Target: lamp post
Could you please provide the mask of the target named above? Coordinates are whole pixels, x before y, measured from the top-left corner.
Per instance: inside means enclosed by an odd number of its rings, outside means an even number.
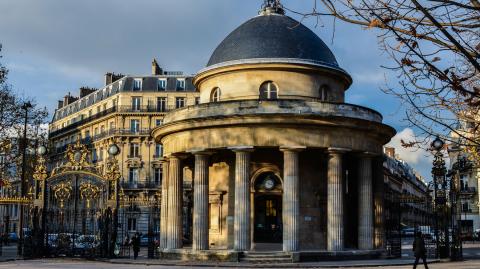
[[[118,164],[116,160],[116,156],[120,153],[119,147],[115,144],[111,144],[108,149],[108,153],[110,156],[109,161],[107,165],[107,177],[110,182],[114,182],[115,190],[115,208],[113,216],[113,226],[114,228],[112,232],[112,238],[111,243],[109,256],[112,257],[115,255],[115,248],[118,235],[118,212],[120,208],[119,191],[119,180],[121,176]]]
[[[27,142],[27,134],[28,114],[28,110],[34,106],[29,102],[25,102],[21,108],[25,111],[24,122],[23,142],[22,155],[22,164],[21,187],[21,197],[24,197],[26,194],[26,151],[28,143]],[[23,230],[24,214],[24,208],[23,204],[20,204],[20,214],[19,221],[20,233],[18,245],[18,254],[20,257],[23,253],[23,246],[24,234]]]
[[[45,157],[47,153],[47,148],[42,145],[37,148],[38,159],[33,176],[35,180],[35,188],[34,195],[33,199],[36,200],[41,198],[43,210],[42,209],[41,224],[41,230],[39,238],[39,245],[43,251],[43,254],[47,254],[46,251],[48,248],[48,234],[46,231],[46,214],[47,206],[46,189],[47,185],[46,178],[48,177]]]
[[[444,146],[444,142],[438,137],[431,143],[432,149],[436,151],[434,157],[432,171],[434,190],[434,203],[435,225],[436,251],[436,258],[440,257],[443,258],[448,256],[448,224],[443,227],[447,227],[444,231],[443,242],[440,242],[439,223],[439,211],[443,208],[443,218],[442,218],[445,225],[446,206],[446,182],[445,178],[446,172],[445,162],[443,158],[442,150]]]

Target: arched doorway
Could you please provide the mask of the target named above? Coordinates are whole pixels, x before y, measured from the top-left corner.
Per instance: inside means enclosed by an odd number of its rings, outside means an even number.
[[[283,228],[282,221],[282,183],[279,177],[274,172],[266,172],[259,175],[254,182],[254,214],[253,237],[253,243],[282,243]]]

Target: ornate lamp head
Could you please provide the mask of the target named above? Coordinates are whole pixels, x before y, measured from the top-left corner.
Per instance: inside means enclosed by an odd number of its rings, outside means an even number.
[[[443,140],[442,140],[437,136],[434,141],[432,141],[431,145],[433,149],[437,150],[435,151],[441,151],[439,150],[443,149],[444,144],[445,144]]]
[[[37,154],[41,156],[44,156],[47,152],[47,148],[43,145],[42,145],[38,147],[37,150]]]
[[[111,144],[108,149],[108,151],[109,155],[113,156],[117,156],[120,152],[120,151],[119,147],[115,144]]]

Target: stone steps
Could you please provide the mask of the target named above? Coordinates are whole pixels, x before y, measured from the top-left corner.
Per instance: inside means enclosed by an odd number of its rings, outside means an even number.
[[[290,254],[282,253],[284,252],[244,252],[240,257],[240,262],[257,263],[290,263],[292,262],[292,258]]]

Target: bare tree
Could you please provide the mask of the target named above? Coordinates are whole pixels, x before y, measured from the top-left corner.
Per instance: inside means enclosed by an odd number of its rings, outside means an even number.
[[[479,64],[480,36],[480,2],[476,0],[465,1],[459,0],[431,0],[427,1],[407,0],[313,0],[314,4],[311,12],[301,13],[289,10],[307,17],[313,16],[320,20],[326,16],[342,21],[358,25],[367,30],[377,30],[379,47],[392,59],[392,64],[383,67],[396,73],[400,84],[394,86],[388,85],[383,90],[398,97],[406,109],[405,119],[413,126],[422,131],[424,137],[439,136],[444,139],[458,144],[473,155],[476,160],[480,160],[479,152],[480,146],[480,118],[479,111],[480,105]],[[404,141],[404,147],[425,146],[425,141]]]
[[[18,176],[21,170],[22,152],[21,148],[24,143],[22,143],[25,115],[22,106],[25,102],[29,102],[34,106],[28,110],[27,126],[27,147],[31,153],[37,147],[39,143],[46,143],[46,132],[42,131],[41,127],[46,121],[48,114],[47,109],[38,107],[35,103],[33,99],[25,98],[20,98],[7,82],[8,69],[0,63],[0,154],[1,158],[0,167],[0,180],[3,180]],[[30,170],[33,163],[32,158],[27,158],[28,164],[26,169]]]

